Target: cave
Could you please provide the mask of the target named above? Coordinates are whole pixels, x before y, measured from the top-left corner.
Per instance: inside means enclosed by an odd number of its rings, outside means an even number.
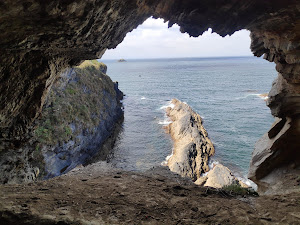
[[[278,76],[272,85],[267,104],[276,120],[269,131],[257,142],[252,157],[249,176],[258,186],[261,192],[272,190],[282,194],[255,198],[236,198],[229,193],[207,188],[202,189],[177,176],[165,177],[164,172],[143,174],[115,171],[111,168],[94,168],[92,164],[84,170],[73,171],[69,176],[65,175],[41,182],[20,185],[16,184],[0,185],[1,200],[0,209],[0,221],[4,224],[96,224],[135,223],[190,224],[194,223],[221,224],[263,224],[270,223],[299,224],[299,215],[300,113],[299,97],[300,91],[300,4],[298,0],[276,0],[272,1],[252,0],[224,0],[220,1],[202,0],[125,0],[121,1],[113,0],[66,0],[58,1],[19,0],[13,1],[3,0],[0,4],[0,62],[0,160],[8,151],[11,156],[25,154],[19,150],[28,140],[54,81],[68,68],[78,65],[84,60],[100,58],[107,49],[112,49],[122,42],[127,33],[136,28],[151,16],[168,21],[169,25],[178,24],[181,32],[197,37],[209,28],[223,37],[245,28],[251,32],[251,49],[254,55],[275,63]],[[296,178],[290,176],[297,176],[296,187],[299,193],[289,193],[289,181]],[[20,162],[16,167],[23,171],[24,165]]]
[[[0,148],[1,154],[8,151],[15,151],[25,143],[32,128],[32,124],[39,114],[54,81],[65,68],[74,66],[87,59],[101,58],[106,49],[113,49],[123,40],[127,33],[131,31],[144,22],[148,17],[163,18],[171,26],[176,23],[180,26],[180,31],[194,37],[199,36],[209,28],[222,36],[230,35],[239,30],[246,29],[251,32],[251,49],[254,55],[259,57],[264,55],[264,59],[275,63],[278,77],[273,83],[268,102],[272,115],[277,118],[271,129],[257,144],[253,154],[249,176],[263,190],[270,188],[278,179],[277,175],[279,170],[292,170],[299,167],[300,159],[299,143],[300,127],[300,107],[299,102],[300,84],[300,26],[300,5],[298,0],[279,1],[241,1],[231,0],[219,1],[197,0],[182,1],[178,0],[166,1],[151,0],[99,1],[58,1],[44,2],[33,0],[25,1],[2,1],[0,5],[1,54],[0,59],[0,137],[1,143]]]

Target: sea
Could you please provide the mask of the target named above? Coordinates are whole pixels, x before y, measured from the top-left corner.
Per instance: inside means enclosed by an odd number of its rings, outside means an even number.
[[[116,167],[131,171],[144,171],[163,164],[168,156],[172,153],[173,143],[171,137],[165,133],[164,127],[171,122],[166,116],[165,111],[171,99],[176,98],[188,104],[202,117],[204,126],[215,147],[215,154],[211,159],[211,164],[220,163],[226,166],[238,177],[246,178],[254,146],[261,136],[267,132],[274,120],[262,94],[268,93],[277,74],[274,64],[260,58],[252,57],[219,57],[217,58],[192,58],[146,59],[128,60],[124,62],[117,62],[117,60],[102,60],[108,67],[107,73],[113,81],[118,81],[119,88],[126,95],[123,101],[125,117],[122,130],[108,161]]]

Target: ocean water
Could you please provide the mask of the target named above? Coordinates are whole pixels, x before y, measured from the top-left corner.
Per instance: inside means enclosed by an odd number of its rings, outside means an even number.
[[[122,63],[114,61],[102,61],[108,65],[107,73],[114,81],[119,81],[119,87],[126,95],[123,102],[125,117],[123,128],[109,161],[115,166],[126,170],[143,171],[161,164],[172,151],[173,144],[169,135],[165,133],[163,126],[168,123],[164,110],[172,98],[176,98],[189,104],[203,119],[205,127],[215,147],[216,152],[212,160],[226,165],[237,175],[243,177],[247,175],[252,152],[256,141],[269,129],[274,120],[264,100],[258,95],[266,93],[270,90],[272,82],[276,77],[275,65],[259,58],[251,57],[230,57],[226,58],[193,58],[171,59],[130,60]]]

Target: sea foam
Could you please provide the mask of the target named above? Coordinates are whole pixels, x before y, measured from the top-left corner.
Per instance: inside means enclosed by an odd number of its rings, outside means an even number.
[[[173,155],[173,147],[172,150],[171,154],[167,156],[163,162],[160,164],[163,166],[167,166],[168,162],[168,161]]]
[[[165,120],[160,120],[158,123],[158,124],[163,125],[165,126],[170,124],[171,123],[173,122],[168,118],[163,119]]]
[[[240,177],[236,176],[238,180],[242,181],[242,182],[256,191],[257,191],[257,185],[252,181],[244,177]]]
[[[165,105],[162,106],[158,109],[164,110],[168,108],[169,107],[174,108],[175,105],[170,101]]]
[[[268,98],[269,97],[264,95],[266,94],[248,94],[242,97],[239,97],[235,98],[236,100],[245,99],[249,97],[254,96],[261,98],[259,99],[267,100]]]
[[[172,123],[172,121],[166,114],[165,109],[167,109],[169,107],[174,108],[175,105],[170,101],[165,105],[164,105],[159,108],[160,110],[164,110],[164,118],[163,120],[159,120],[158,124],[165,126],[170,125],[168,124]]]

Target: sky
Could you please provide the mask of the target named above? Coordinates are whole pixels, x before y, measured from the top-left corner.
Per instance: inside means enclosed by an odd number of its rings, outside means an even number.
[[[250,50],[250,32],[246,30],[237,31],[232,35],[223,38],[216,33],[212,33],[210,29],[197,38],[189,37],[189,35],[185,33],[184,34],[179,31],[179,27],[176,23],[173,27],[168,28],[167,23],[164,23],[162,19],[157,19],[149,18],[141,25],[136,29],[126,35],[125,39],[114,49],[107,50],[101,59],[118,59],[122,58],[127,59],[154,58],[170,58],[193,57],[244,56],[251,56],[252,54]]]

